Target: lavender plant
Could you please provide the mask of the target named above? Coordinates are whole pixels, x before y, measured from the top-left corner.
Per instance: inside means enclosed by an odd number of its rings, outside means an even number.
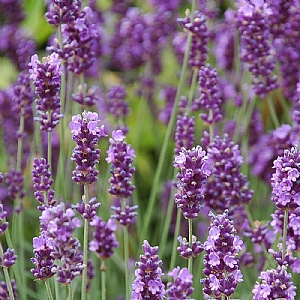
[[[0,217],[0,299],[83,299],[241,299],[296,299],[300,283],[299,230],[300,226],[299,189],[299,97],[300,90],[299,45],[300,3],[294,0],[184,1],[142,1],[54,0],[40,1],[0,0]],[[108,154],[106,159],[100,160],[101,151]],[[167,185],[167,193],[160,191]]]

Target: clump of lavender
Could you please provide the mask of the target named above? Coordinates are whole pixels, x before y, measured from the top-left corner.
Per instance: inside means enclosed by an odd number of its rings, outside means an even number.
[[[1,281],[0,284],[0,298],[5,300],[10,299],[9,290],[6,283],[3,281]],[[11,284],[13,292],[14,298],[16,300],[18,300],[18,296],[16,283],[14,279],[12,281],[11,279]]]
[[[70,127],[72,135],[72,138],[77,144],[73,151],[72,159],[76,164],[76,168],[73,172],[72,180],[81,185],[86,184],[91,184],[98,180],[97,176],[99,172],[95,169],[95,165],[99,162],[100,156],[100,151],[97,147],[100,137],[105,137],[106,135],[104,132],[104,125],[100,126],[100,122],[98,118],[98,114],[91,112],[83,112],[82,115],[76,115],[72,117],[72,121],[70,123]]]
[[[199,98],[195,99],[192,104],[192,110],[197,110],[201,109],[205,112],[200,114],[201,119],[209,125],[214,124],[220,121],[222,117],[222,110],[221,112],[222,101],[218,79],[217,70],[212,68],[208,63],[207,65],[200,68],[199,75],[199,91],[200,95]]]
[[[294,209],[300,206],[300,191],[298,183],[298,179],[300,175],[300,170],[299,166],[300,160],[300,152],[298,148],[294,147],[289,150],[285,150],[283,157],[278,157],[274,162],[275,173],[273,173],[272,180],[272,191],[273,195],[272,199],[275,204],[277,208],[284,210],[289,209]]]
[[[102,219],[97,216],[96,215],[90,223],[90,225],[95,227],[95,231],[93,233],[93,240],[89,244],[89,250],[96,253],[99,258],[104,261],[110,257],[113,253],[113,248],[119,247],[119,244],[117,240],[114,232],[117,228],[117,225],[113,219],[109,219],[108,222],[103,221]]]
[[[248,2],[242,0],[237,14],[238,28],[241,34],[241,60],[249,65],[249,69],[253,76],[254,91],[263,98],[268,93],[278,87],[277,80],[277,76],[273,75],[272,73],[275,67],[275,60],[270,40],[271,36],[270,31],[270,21],[268,17],[272,12],[267,3],[259,0],[255,0]]]
[[[80,243],[78,239],[73,236],[75,229],[80,227],[80,221],[74,215],[74,211],[70,208],[65,209],[65,203],[59,203],[58,205],[51,207],[46,207],[43,211],[40,217],[41,233],[47,242],[46,245],[41,245],[43,242],[39,240],[36,244],[36,250],[48,250],[48,247],[54,249],[49,253],[49,257],[45,258],[47,262],[51,262],[52,257],[61,263],[56,266],[51,268],[51,272],[57,274],[57,281],[64,284],[70,284],[75,277],[81,275],[84,268],[83,261],[83,256],[80,249]],[[39,276],[39,270],[37,269],[33,272]],[[34,260],[35,263],[40,262]]]
[[[185,19],[178,19],[178,21],[183,27],[186,30],[192,34],[190,53],[189,60],[189,64],[197,70],[201,68],[206,63],[208,49],[207,45],[208,41],[208,32],[206,24],[206,19],[205,15],[198,11],[195,12],[193,20],[192,21],[189,10]]]
[[[174,167],[178,167],[180,171],[177,175],[177,181],[178,179],[177,187],[179,191],[175,196],[175,202],[177,205],[177,207],[181,209],[184,217],[188,219],[197,217],[201,207],[200,203],[203,199],[203,187],[211,173],[209,165],[205,151],[198,145],[197,147],[194,147],[190,150],[182,149],[178,156],[175,157]]]
[[[292,276],[286,270],[286,266],[280,266],[275,269],[268,270],[261,273],[260,278],[263,281],[260,283],[256,283],[252,291],[253,295],[253,300],[268,299],[279,299],[294,300],[296,295],[296,288],[291,280]]]
[[[166,291],[168,296],[169,296],[168,300],[179,300],[190,299],[189,296],[193,293],[194,289],[192,286],[193,282],[192,280],[193,276],[194,275],[190,274],[187,268],[184,268],[180,269],[180,267],[175,267],[172,271],[168,272],[168,276],[172,276],[174,279],[174,283],[168,282]]]
[[[161,277],[163,274],[161,268],[162,262],[159,258],[158,253],[158,247],[151,247],[148,241],[144,240],[142,247],[144,254],[140,255],[140,262],[136,262],[137,268],[135,272],[136,277],[132,285],[132,289],[133,289],[131,297],[132,300],[149,299],[157,300],[165,298],[166,293],[164,284],[162,282]]]
[[[36,99],[36,108],[38,117],[35,118],[40,122],[41,126],[41,130],[48,132],[52,131],[56,126],[59,122],[60,118],[62,118],[60,111],[61,104],[59,95],[62,71],[61,61],[56,53],[52,53],[52,54],[48,56],[43,58],[42,63],[38,59],[38,54],[33,55],[29,64],[30,67],[29,72],[31,73],[30,77],[33,81],[35,87],[35,91],[38,96],[38,99]]]
[[[212,175],[206,183],[205,183],[203,188],[204,202],[210,209],[220,213],[227,209],[228,209],[231,214],[237,206],[248,204],[252,198],[253,191],[249,189],[249,183],[246,176],[241,173],[241,167],[243,162],[243,158],[240,153],[239,146],[229,139],[228,135],[226,134],[223,139],[217,135],[212,142],[208,145],[207,150],[208,163],[210,163]]]
[[[53,206],[56,204],[56,200],[54,198],[54,191],[51,187],[54,181],[51,177],[51,173],[49,170],[50,166],[46,161],[46,159],[42,158],[41,159],[35,158],[34,157],[33,163],[33,167],[32,171],[33,181],[34,182],[33,187],[35,190],[34,195],[38,202],[43,205],[38,209],[43,210],[45,205],[46,206]]]
[[[35,266],[34,270],[32,267],[31,272],[36,279],[41,280],[45,280],[45,279],[53,277],[56,273],[57,265],[54,263],[55,259],[52,254],[53,250],[54,252],[54,247],[49,245],[49,240],[47,240],[42,234],[41,236],[33,238],[33,248],[34,258],[31,258],[31,261]]]
[[[235,291],[238,283],[244,280],[241,272],[239,269],[239,261],[237,258],[238,251],[242,250],[242,240],[236,235],[236,231],[231,220],[229,220],[227,210],[223,214],[215,215],[211,213],[208,215],[212,217],[212,222],[209,228],[209,235],[206,242],[204,244],[204,249],[206,253],[204,256],[204,268],[203,273],[207,277],[199,281],[204,284],[203,293],[209,296],[219,298],[223,296],[230,297]]]

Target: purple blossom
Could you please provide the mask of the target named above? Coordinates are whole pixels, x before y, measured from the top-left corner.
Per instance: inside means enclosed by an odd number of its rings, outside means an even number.
[[[228,210],[223,213],[215,216],[211,213],[209,214],[212,218],[212,222],[209,228],[209,235],[206,242],[204,244],[204,249],[206,253],[204,256],[204,268],[203,273],[207,277],[199,281],[204,284],[203,293],[209,296],[219,298],[223,295],[227,297],[231,296],[234,292],[239,282],[243,281],[242,277],[243,277],[239,269],[239,261],[236,256],[240,250],[242,250],[242,241],[235,233],[237,232],[233,226],[233,222],[228,219]]]
[[[300,158],[300,153],[298,149],[293,147],[289,150],[284,150],[284,155],[277,158],[274,162],[275,173],[273,173],[272,180],[272,192],[273,196],[272,199],[276,206],[278,208],[283,210],[288,209],[294,209],[300,206],[300,190],[298,186],[298,180],[297,180],[300,175],[300,170],[299,166]]]
[[[89,250],[96,253],[101,260],[105,260],[109,258],[113,253],[113,248],[119,247],[119,244],[117,240],[114,232],[117,228],[117,225],[113,219],[109,219],[108,222],[104,222],[102,219],[97,216],[96,215],[90,223],[91,226],[95,226],[95,230],[93,233],[93,240],[89,244]]]
[[[136,262],[137,268],[135,272],[136,277],[132,285],[132,289],[133,289],[131,297],[132,300],[152,299],[154,300],[165,299],[166,292],[165,291],[165,287],[162,282],[161,277],[163,274],[161,268],[162,262],[159,258],[158,254],[158,247],[151,247],[148,241],[144,240],[143,246],[142,246],[144,254],[140,255],[140,262]]]
[[[78,92],[71,95],[72,100],[80,104],[80,105],[90,107],[94,105],[100,101],[102,97],[101,98],[101,93],[99,89],[95,86],[94,86],[87,90],[87,85],[85,84],[83,88],[81,85],[78,88]]]
[[[2,235],[4,233],[7,228],[9,223],[5,221],[7,214],[7,212],[5,211],[2,203],[0,203],[0,235]]]
[[[121,204],[121,199],[119,199],[118,197],[117,202],[114,206],[111,206],[111,210],[112,210],[116,213],[110,217],[116,219],[122,226],[126,226],[130,224],[134,223],[134,222],[137,215],[136,209],[137,211],[138,207],[137,205],[131,206],[130,207],[127,203],[124,208]]]
[[[135,188],[131,181],[133,175],[135,171],[135,167],[132,167],[133,157],[135,157],[135,153],[130,144],[127,144],[124,140],[125,136],[121,130],[116,130],[112,132],[112,138],[110,138],[110,144],[109,148],[107,152],[108,157],[106,159],[107,163],[112,163],[111,170],[112,177],[109,179],[110,185],[109,193],[115,196],[120,197],[127,198],[131,196],[133,191]]]
[[[178,179],[177,187],[179,191],[175,196],[175,202],[177,205],[177,207],[181,209],[185,218],[196,218],[201,208],[200,202],[203,198],[203,185],[207,180],[211,173],[209,164],[207,158],[206,153],[199,145],[189,150],[183,148],[179,155],[175,157],[174,167],[178,167],[180,171],[177,175],[177,181]]]
[[[106,137],[104,130],[104,125],[100,125],[100,121],[98,118],[98,114],[94,112],[83,112],[82,115],[76,115],[72,117],[72,121],[69,123],[72,135],[72,138],[77,144],[73,151],[72,158],[71,158],[76,164],[76,168],[73,172],[73,176],[72,179],[77,183],[81,185],[86,184],[91,184],[98,180],[98,171],[94,168],[99,161],[100,157],[100,150],[97,148],[100,137]]]
[[[0,299],[10,300],[9,293],[8,288],[6,282],[2,281],[0,283]],[[14,279],[10,281],[12,282],[11,283],[13,291],[14,299],[17,300],[18,300],[18,296],[16,283]]]
[[[15,264],[17,257],[14,252],[14,249],[11,249],[9,248],[3,253],[3,257],[0,257],[0,266],[8,268]]]
[[[82,216],[84,219],[91,220],[95,217],[96,213],[96,210],[101,204],[98,202],[96,197],[94,197],[86,203],[83,199],[80,204],[73,205],[72,207],[76,209]]]
[[[295,299],[296,293],[296,288],[291,280],[292,276],[286,271],[286,267],[282,266],[278,266],[276,270],[274,269],[269,270],[261,272],[260,278],[262,283],[256,283],[252,291],[253,295],[253,300],[270,299],[282,299],[291,300]]]
[[[190,259],[189,258],[198,256],[203,250],[204,249],[202,244],[201,244],[199,240],[198,242],[196,236],[193,235],[192,238],[192,245],[190,245],[190,244],[184,236],[183,239],[180,235],[178,238],[180,245],[181,246],[177,247],[177,250],[182,257],[186,259]]]
[[[31,62],[29,63],[29,67],[30,77],[33,81],[35,87],[35,91],[38,96],[36,100],[36,108],[38,117],[34,118],[39,121],[41,125],[41,130],[48,132],[53,130],[59,122],[59,121],[62,116],[60,113],[60,108],[61,106],[59,94],[62,71],[61,61],[56,53],[52,53],[51,55],[43,58],[41,63],[38,59],[38,55],[36,54],[31,57]]]
[[[193,282],[192,280],[193,276],[194,275],[190,274],[187,268],[182,268],[180,271],[180,267],[176,267],[170,272],[168,272],[168,276],[172,276],[174,279],[174,283],[172,283],[168,282],[166,291],[168,296],[169,296],[168,300],[179,300],[190,299],[189,296],[193,293],[194,289],[192,286]]]

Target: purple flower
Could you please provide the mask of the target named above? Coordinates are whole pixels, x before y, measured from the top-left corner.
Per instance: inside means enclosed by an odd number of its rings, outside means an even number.
[[[5,231],[7,228],[9,223],[5,221],[6,215],[7,217],[7,212],[5,211],[2,203],[0,203],[0,235],[2,235]]]
[[[110,144],[109,148],[107,152],[108,157],[106,159],[107,163],[112,163],[111,170],[112,177],[109,179],[110,185],[109,193],[115,196],[120,197],[127,198],[131,196],[133,191],[135,188],[131,181],[135,169],[136,168],[132,167],[133,157],[135,157],[135,153],[131,146],[124,141],[125,137],[121,130],[116,130],[112,132],[112,138],[110,138]]]
[[[273,12],[264,1],[257,0],[251,2],[240,1],[245,3],[240,6],[237,14],[238,28],[241,34],[241,60],[249,65],[249,69],[253,76],[254,91],[263,98],[268,93],[278,87],[277,80],[277,76],[271,74],[275,67],[275,59],[272,50],[270,39],[271,38],[270,31],[270,21],[268,17]]]
[[[85,84],[83,88],[81,85],[78,88],[78,92],[71,95],[72,100],[80,104],[81,105],[90,107],[94,105],[100,101],[102,97],[100,90],[95,86],[87,90],[87,85]]]
[[[273,195],[272,199],[276,206],[278,208],[283,210],[288,209],[294,209],[300,206],[300,190],[298,186],[298,178],[300,175],[300,169],[299,165],[300,159],[300,153],[298,149],[293,147],[289,150],[285,150],[283,156],[277,158],[274,163],[275,172],[272,177],[272,193]]]
[[[98,171],[94,168],[99,161],[100,157],[100,150],[97,148],[100,137],[106,137],[104,130],[104,125],[100,125],[100,121],[97,113],[89,112],[83,112],[82,115],[76,115],[72,117],[72,121],[69,123],[72,135],[72,139],[76,142],[77,146],[73,149],[72,159],[76,164],[76,168],[73,172],[73,176],[72,179],[77,183],[81,185],[86,184],[91,184],[98,180]]]
[[[82,216],[84,218],[88,220],[92,220],[95,216],[96,214],[96,210],[101,204],[98,202],[96,197],[93,197],[87,204],[83,199],[80,204],[72,205],[72,207],[76,209]]]
[[[201,113],[200,116],[203,121],[210,125],[218,122],[221,120],[222,116],[221,108],[222,104],[219,82],[216,69],[212,69],[208,63],[206,66],[201,66],[199,73],[199,89],[200,97],[192,102],[192,110],[197,110],[201,109],[205,111],[205,113]]]
[[[207,179],[211,173],[209,165],[205,151],[198,145],[190,150],[183,148],[179,155],[175,157],[174,167],[178,167],[180,169],[180,173],[177,174],[177,181],[178,179],[177,187],[179,191],[175,196],[175,202],[177,205],[177,207],[181,209],[185,218],[196,218],[201,208],[200,202],[203,198],[203,186]]]
[[[286,267],[282,266],[278,266],[276,270],[274,269],[268,270],[262,272],[260,278],[262,283],[256,283],[252,291],[253,295],[253,300],[270,299],[282,299],[291,300],[295,299],[296,293],[296,288],[291,280],[292,276],[286,271]]]
[[[3,253],[3,257],[0,257],[0,266],[8,268],[15,264],[17,257],[14,252],[14,249],[11,249],[9,248]]]
[[[242,251],[242,240],[235,234],[236,232],[232,222],[228,218],[228,210],[223,213],[215,216],[211,213],[209,214],[212,218],[212,222],[209,228],[209,235],[206,242],[204,244],[204,249],[206,253],[204,256],[204,268],[203,273],[207,277],[199,281],[204,284],[203,293],[209,296],[219,298],[223,295],[228,297],[233,294],[239,282],[243,281],[241,273],[239,269],[239,261],[236,256],[241,249]]]
[[[186,259],[190,259],[189,258],[198,256],[203,250],[204,249],[202,244],[201,244],[199,240],[198,242],[196,236],[193,235],[192,238],[192,243],[191,247],[190,245],[186,238],[180,236],[179,235],[178,240],[181,246],[177,247],[177,250],[182,257]]]
[[[29,64],[29,72],[31,73],[30,77],[33,81],[35,87],[35,91],[39,98],[36,101],[36,108],[38,116],[36,119],[40,122],[41,126],[41,130],[48,132],[53,130],[59,122],[59,121],[62,116],[60,113],[60,108],[61,106],[59,94],[62,71],[61,61],[56,53],[52,53],[51,55],[43,58],[41,63],[38,59],[38,55],[36,54],[31,57],[31,61]]]
[[[162,283],[161,276],[163,275],[162,271],[160,267],[163,262],[159,259],[158,252],[158,247],[151,247],[145,239],[142,247],[144,254],[140,255],[140,262],[136,262],[137,268],[135,272],[136,277],[132,285],[132,289],[133,289],[131,297],[132,300],[152,299],[155,300],[164,299],[166,293],[164,284]]]
[[[97,216],[96,215],[90,223],[91,226],[95,226],[95,230],[93,233],[93,240],[89,244],[89,250],[96,253],[101,260],[105,260],[109,258],[113,253],[113,248],[119,247],[119,244],[117,240],[114,232],[117,228],[117,225],[113,219],[109,219],[107,223]]]
[[[112,206],[111,205],[111,210],[112,210],[116,213],[110,217],[116,219],[122,226],[126,226],[130,224],[134,223],[137,214],[136,210],[138,209],[138,205],[130,206],[126,204],[124,209],[122,206],[119,198],[116,200],[118,201],[116,205]]]
[[[190,299],[189,296],[193,293],[194,289],[192,286],[193,282],[192,280],[193,276],[194,275],[190,274],[187,268],[182,268],[180,271],[180,267],[176,267],[170,272],[168,272],[168,276],[172,276],[174,279],[174,283],[172,283],[168,282],[166,291],[168,296],[169,296],[168,300],[179,300]]]
[[[2,281],[0,283],[0,299],[2,299],[9,300],[10,298],[8,288],[6,282]],[[18,296],[16,284],[15,279],[11,280],[11,283],[13,291],[14,299],[17,300],[18,300]]]
[[[212,175],[204,185],[203,190],[204,202],[210,209],[220,213],[227,209],[232,213],[237,206],[249,203],[252,198],[253,191],[249,189],[249,184],[245,175],[240,172],[243,161],[243,158],[240,153],[238,145],[229,139],[228,135],[226,134],[223,139],[218,136],[216,136],[212,142],[208,145],[207,149],[208,163],[211,165]]]

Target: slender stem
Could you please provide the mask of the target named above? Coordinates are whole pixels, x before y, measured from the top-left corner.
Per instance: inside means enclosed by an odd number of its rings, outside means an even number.
[[[129,272],[129,245],[128,230],[128,226],[123,226],[124,242],[124,254],[125,272],[125,278],[126,296],[125,300],[130,300],[130,291]],[[124,197],[122,200],[122,210],[125,211],[126,203]]]
[[[100,266],[101,274],[101,290],[102,300],[105,300],[106,298],[106,272],[105,261],[103,260],[101,260],[101,268]]]
[[[278,128],[280,125],[277,114],[276,113],[275,106],[274,108],[274,103],[270,97],[271,96],[267,96],[267,99],[269,107],[272,120],[275,127]]]
[[[69,284],[68,287],[69,295],[68,296],[68,300],[73,300],[73,299],[72,284]]]
[[[146,212],[144,216],[145,220],[144,221],[144,225],[142,229],[140,237],[144,239],[147,235],[148,228],[150,223],[153,210],[157,194],[159,190],[160,185],[159,185],[161,173],[162,173],[164,163],[166,162],[166,158],[167,150],[173,131],[176,120],[178,108],[178,105],[185,78],[185,74],[187,69],[189,55],[190,51],[190,47],[192,35],[193,34],[189,33],[187,41],[187,45],[184,57],[183,65],[181,70],[179,84],[177,90],[176,96],[172,112],[162,146],[161,152],[159,158],[158,164],[153,181],[148,206]],[[193,15],[195,8],[195,0],[192,3],[192,9],[191,13],[193,17]]]
[[[48,132],[48,143],[47,147],[48,145],[47,161],[50,166],[49,168],[49,172],[51,172],[52,166],[52,132]],[[49,112],[48,112],[49,114],[51,113]]]
[[[172,253],[171,258],[170,265],[169,269],[172,270],[174,269],[176,260],[177,248],[177,243],[178,243],[177,239],[179,235],[180,230],[181,218],[182,214],[180,209],[177,209],[177,212],[176,223],[174,236],[172,249]]]
[[[288,209],[285,209],[284,214],[284,222],[283,233],[282,250],[282,260],[284,260],[286,253],[286,249],[287,233],[287,228],[289,215],[288,214]]]
[[[9,298],[12,300],[16,299],[14,297],[14,296],[12,287],[10,278],[8,270],[8,268],[4,267],[3,266],[3,270],[5,278],[5,279],[9,294]],[[0,254],[2,258],[3,256],[3,248],[1,242],[0,243]]]
[[[192,231],[192,219],[188,219],[188,223],[189,239],[189,245],[191,249],[192,247],[192,241],[193,243],[192,238],[193,240]],[[188,269],[190,274],[192,274],[192,261],[193,257],[191,256],[188,260]]]
[[[45,284],[49,300],[54,300],[51,290],[48,279],[46,279],[45,282]]]
[[[188,95],[188,99],[187,110],[190,110],[194,94],[195,88],[197,83],[198,73],[199,75],[199,70],[195,68],[193,70],[192,81],[190,87],[189,93]]]
[[[83,251],[83,261],[84,267],[82,275],[82,281],[81,296],[81,300],[86,300],[87,298],[87,292],[86,288],[87,280],[87,268],[88,248],[88,234],[89,224],[87,219],[84,219],[84,232]],[[88,187],[86,183],[84,186],[84,202],[87,203],[88,201]]]
[[[55,295],[56,299],[60,299],[59,286],[58,282],[59,281],[55,280]]]

